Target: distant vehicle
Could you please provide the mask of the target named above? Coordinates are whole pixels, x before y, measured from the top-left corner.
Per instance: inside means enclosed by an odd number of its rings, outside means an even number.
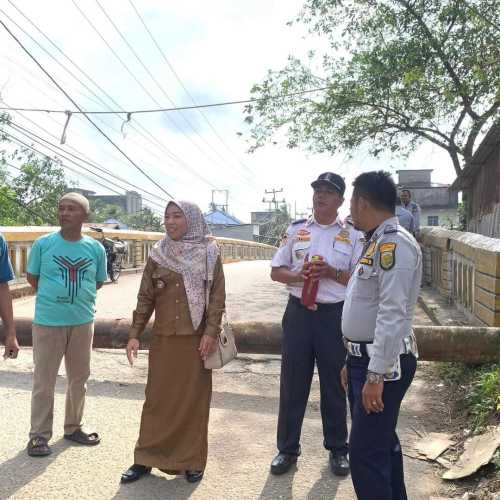
[[[128,253],[128,246],[126,242],[117,238],[112,239],[112,238],[105,237],[103,228],[91,226],[89,228],[101,234],[100,242],[105,248],[107,264],[107,272],[109,279],[113,282],[117,281],[121,273],[123,263]]]

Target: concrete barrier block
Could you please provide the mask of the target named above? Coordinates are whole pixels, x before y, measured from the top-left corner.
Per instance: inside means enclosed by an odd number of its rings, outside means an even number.
[[[500,312],[495,311],[480,303],[476,300],[474,304],[474,314],[483,322],[489,326],[500,326]]]
[[[500,253],[481,250],[476,250],[475,255],[475,268],[479,271],[491,275],[495,276],[500,275]]]
[[[476,286],[475,289],[475,300],[488,308],[496,311],[500,311],[500,295],[493,293]]]
[[[492,293],[500,293],[500,278],[482,273],[476,269],[475,276],[475,283],[482,288]]]

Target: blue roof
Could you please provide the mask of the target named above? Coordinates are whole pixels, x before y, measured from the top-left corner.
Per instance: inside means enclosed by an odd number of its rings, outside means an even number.
[[[128,229],[128,225],[117,220],[118,219],[111,218],[104,221],[105,224],[114,224],[118,226],[118,229]]]
[[[240,225],[243,223],[235,217],[221,210],[214,210],[204,215],[207,224],[216,225]]]

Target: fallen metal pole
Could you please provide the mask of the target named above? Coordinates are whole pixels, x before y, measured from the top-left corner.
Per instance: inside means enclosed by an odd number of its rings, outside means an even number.
[[[417,326],[414,329],[419,348],[420,359],[430,361],[446,361],[474,363],[481,363],[500,362],[500,328],[468,326]],[[261,354],[281,354],[282,325],[277,322],[236,322],[231,325],[234,332],[239,352]],[[130,319],[107,320],[98,318],[95,322],[94,343],[94,348],[124,348],[127,342],[130,325]],[[19,343],[23,346],[32,346],[31,332],[32,318],[16,318],[16,326]],[[151,337],[151,332],[149,327],[141,339],[141,348],[148,348]]]

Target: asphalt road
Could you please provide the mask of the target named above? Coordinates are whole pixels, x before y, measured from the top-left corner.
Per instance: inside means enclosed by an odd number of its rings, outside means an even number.
[[[120,485],[119,474],[132,463],[134,445],[137,438],[147,370],[147,353],[141,353],[134,368],[129,367],[122,351],[100,350],[94,351],[85,412],[86,428],[100,432],[102,443],[93,449],[70,444],[62,438],[65,382],[64,367],[60,369],[56,392],[53,453],[49,458],[31,458],[24,452],[28,437],[32,372],[32,353],[30,348],[23,348],[17,360],[0,361],[0,428],[4,431],[0,443],[0,499],[38,500],[79,499],[201,499],[212,500],[269,499],[348,500],[355,499],[350,478],[340,480],[329,473],[327,452],[323,449],[318,380],[315,376],[302,434],[302,455],[295,470],[277,478],[269,474],[269,464],[275,453],[276,423],[279,398],[279,356],[247,356],[231,363],[222,371],[214,371],[214,388],[209,429],[209,459],[204,480],[199,485],[190,485],[181,477],[168,476],[156,470],[149,477],[130,485]],[[229,315],[232,320],[280,320],[287,296],[283,287],[268,280],[269,262],[256,261],[225,265]],[[418,375],[403,405],[399,426],[402,444],[408,446],[417,439],[414,429],[433,431],[425,428],[426,402],[434,396],[422,377]],[[97,316],[109,318],[130,317],[141,275],[122,276],[117,285],[107,285],[98,293]],[[431,464],[406,457],[406,472],[410,499],[426,500],[439,489],[439,481]],[[28,316],[33,313],[34,299],[28,298],[15,301],[15,315]],[[415,322],[429,322],[420,309]]]

